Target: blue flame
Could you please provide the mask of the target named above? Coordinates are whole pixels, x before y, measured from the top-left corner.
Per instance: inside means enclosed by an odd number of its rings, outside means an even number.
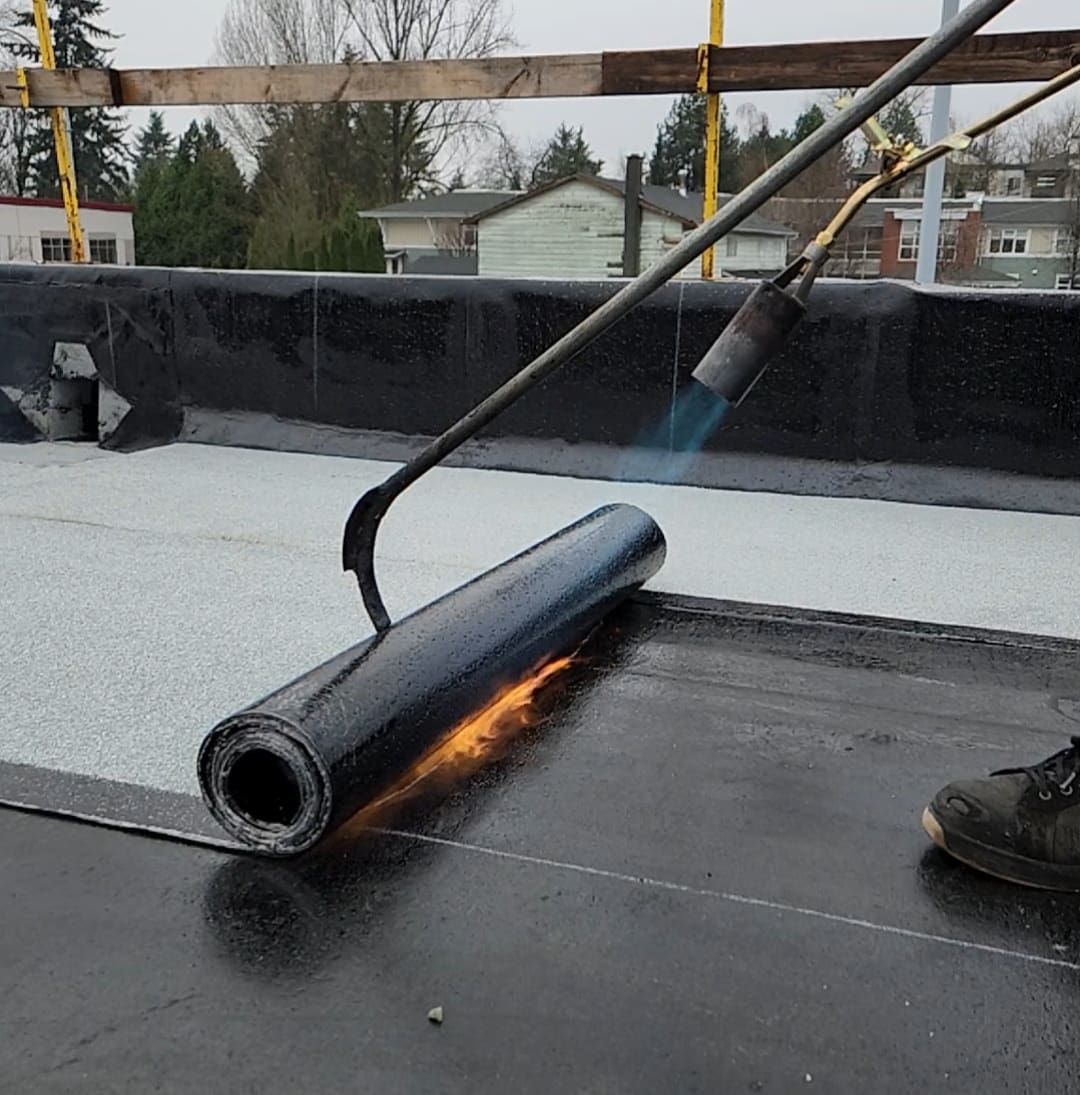
[[[709,438],[721,427],[731,408],[730,403],[692,379],[676,396],[669,412],[661,420],[643,430],[635,444],[620,465],[619,478],[624,481],[647,481],[678,482],[684,478]]]

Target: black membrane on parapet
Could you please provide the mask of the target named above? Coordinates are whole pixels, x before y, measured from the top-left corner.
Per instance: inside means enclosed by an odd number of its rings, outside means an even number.
[[[210,810],[229,833],[257,852],[280,857],[305,851],[333,832],[472,713],[553,658],[572,652],[604,617],[658,572],[667,553],[663,533],[651,517],[630,505],[612,505],[599,510],[308,673],[214,728],[199,754],[199,782]]]

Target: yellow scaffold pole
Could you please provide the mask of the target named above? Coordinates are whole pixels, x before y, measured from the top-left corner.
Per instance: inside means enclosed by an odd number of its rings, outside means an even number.
[[[82,228],[68,114],[64,108],[54,107],[50,111],[62,195],[67,218],[72,261],[83,264],[87,261],[85,238]],[[47,8],[47,0],[33,0],[34,19],[40,46],[42,67],[54,71],[57,67],[53,43],[52,30]],[[31,106],[28,80],[24,69],[20,69],[18,74],[23,106],[27,108]]]
[[[704,190],[704,220],[707,221],[717,213],[720,175],[721,135],[721,98],[719,94],[710,94],[710,50],[712,46],[722,46],[724,39],[724,0],[710,0],[710,42],[701,47],[701,62],[699,66],[699,89],[707,98],[706,146]],[[707,279],[713,279],[715,268],[715,248],[710,248],[702,255],[702,276]]]

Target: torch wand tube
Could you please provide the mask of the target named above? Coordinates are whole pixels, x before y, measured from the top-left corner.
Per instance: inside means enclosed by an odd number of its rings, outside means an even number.
[[[391,504],[409,486],[453,452],[528,391],[568,361],[717,242],[807,168],[844,139],[1005,8],[1013,0],[973,0],[962,11],[893,66],[861,94],[730,201],[715,216],[687,235],[674,249],[630,283],[436,439],[386,481],[363,496],[354,507],[346,526],[343,545],[343,567],[356,573],[365,607],[377,631],[387,630],[391,622],[378,587],[374,562],[374,550],[378,529]]]

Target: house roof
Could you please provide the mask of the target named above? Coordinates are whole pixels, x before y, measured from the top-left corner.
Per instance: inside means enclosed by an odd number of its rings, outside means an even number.
[[[686,227],[693,228],[703,221],[704,197],[699,193],[685,194],[667,187],[643,184],[641,194],[641,204],[644,209],[678,220]],[[607,191],[621,200],[625,200],[625,180],[579,174],[559,179],[529,192],[515,195],[500,203],[469,218],[469,223],[475,223],[576,181],[585,183]],[[744,219],[738,230],[744,233],[790,237],[794,234],[790,229],[755,213]],[[724,194],[719,196],[721,205],[731,199],[731,195]]]
[[[462,189],[393,204],[359,213],[359,217],[382,219],[410,219],[434,217],[457,218],[470,218],[502,204],[519,193],[515,191],[497,190],[476,190]]]
[[[1024,169],[1031,172],[1062,172],[1070,170],[1073,164],[1068,155],[1063,153],[1058,155],[1033,162]]]
[[[1036,226],[1058,226],[1074,224],[1080,216],[1080,208],[1076,201],[1068,199],[1047,199],[1018,200],[986,200],[983,204],[983,222],[993,224]]]
[[[660,209],[667,211],[694,228],[704,220],[704,194],[696,192],[684,194],[668,187],[644,184],[642,188],[643,199]],[[753,212],[740,223],[739,229],[744,232],[767,235],[790,236],[794,234],[791,228]],[[617,188],[620,194],[625,195],[625,180],[605,180]],[[718,196],[719,207],[725,205],[735,195],[723,193]]]
[[[978,264],[961,268],[951,267],[943,267],[939,274],[939,279],[943,284],[974,287],[1017,286],[1020,280],[1019,275],[998,270],[986,264]],[[916,276],[913,263],[906,269],[902,268],[888,275],[890,279],[902,281],[913,281]]]
[[[946,199],[943,204],[945,210],[963,211],[981,209],[981,217],[983,225],[1061,226],[1075,223],[1080,215],[1076,201],[1071,199],[987,199],[978,202],[972,199]],[[852,223],[852,227],[861,228],[880,227],[883,223],[887,211],[920,211],[924,202],[920,199],[873,199],[861,208]]]
[[[64,204],[61,199],[8,196],[0,196],[0,205],[7,206],[30,207],[40,207],[64,209]],[[134,213],[136,207],[131,204],[80,200],[80,208],[84,209],[129,214]]]
[[[850,227],[859,229],[883,227],[886,211],[917,211],[922,209],[923,198],[903,199],[880,199],[871,199],[858,210],[851,222]],[[977,208],[977,203],[971,199],[943,199],[943,211],[963,213]],[[841,199],[836,199],[838,209]]]

